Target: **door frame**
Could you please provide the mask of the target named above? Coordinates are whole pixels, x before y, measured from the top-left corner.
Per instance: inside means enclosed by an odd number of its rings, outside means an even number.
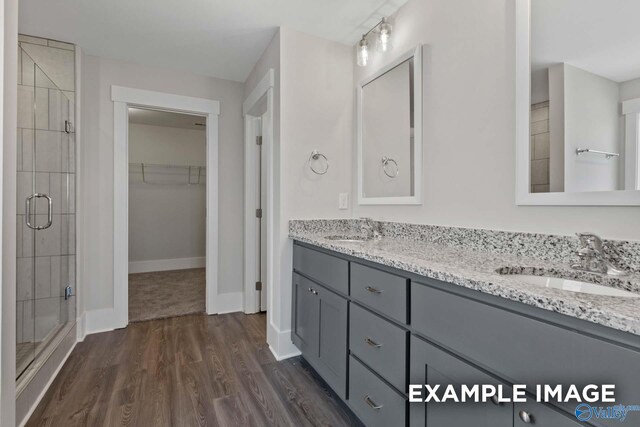
[[[273,287],[275,274],[274,249],[274,232],[276,223],[274,193],[274,172],[273,105],[275,78],[274,69],[269,69],[243,103],[243,110],[245,137],[245,171],[244,188],[245,192],[244,239],[244,272],[243,309],[246,314],[257,313],[260,309],[255,289],[257,260],[255,248],[257,228],[255,218],[255,202],[258,190],[256,184],[257,151],[255,147],[255,123],[260,116],[251,115],[252,109],[266,98],[266,111],[262,116],[262,166],[266,172],[266,206],[262,207],[266,217],[262,225],[266,227],[266,277],[263,277],[263,290],[266,282],[266,301],[268,316],[273,306]]]
[[[114,323],[116,328],[126,327],[128,323],[128,219],[129,209],[128,205],[129,189],[128,141],[128,107],[140,107],[205,116],[206,120],[206,166],[209,172],[206,176],[206,314],[216,314],[222,309],[217,298],[218,288],[218,187],[218,121],[220,110],[219,101],[111,85],[112,100],[114,104],[114,231],[113,246],[114,268],[113,272],[114,288]]]

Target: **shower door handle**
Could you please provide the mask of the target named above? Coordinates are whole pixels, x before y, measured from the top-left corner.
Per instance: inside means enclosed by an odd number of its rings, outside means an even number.
[[[26,198],[26,225],[30,228],[36,230],[43,230],[49,228],[52,224],[52,200],[50,196],[46,194],[42,193],[34,193]],[[47,222],[45,225],[41,226],[31,224],[30,220],[31,214],[31,201],[36,198],[46,198],[48,202],[47,205],[48,209],[47,218]]]

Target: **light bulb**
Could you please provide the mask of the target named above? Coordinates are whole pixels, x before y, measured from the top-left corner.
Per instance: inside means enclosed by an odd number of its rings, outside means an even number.
[[[357,48],[357,65],[361,67],[365,67],[367,65],[369,57],[368,45],[368,41],[366,39],[364,35],[363,37],[359,42]]]
[[[390,47],[391,43],[391,39],[392,27],[386,20],[386,18],[383,18],[379,28],[378,41],[378,47],[381,52],[386,52]]]

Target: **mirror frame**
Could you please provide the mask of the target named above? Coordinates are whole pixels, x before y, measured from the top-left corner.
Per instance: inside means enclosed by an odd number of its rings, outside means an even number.
[[[531,88],[531,65],[530,61],[531,43],[531,2],[536,0],[516,0],[515,9],[515,75],[515,102],[516,123],[515,146],[516,157],[515,162],[515,200],[517,205],[548,205],[571,206],[640,206],[640,191],[627,191],[623,190],[567,193],[530,193],[530,110]]]
[[[416,47],[398,57],[371,75],[364,79],[358,84],[356,97],[357,101],[357,187],[358,205],[422,205],[422,148],[423,144],[422,87],[422,45]],[[365,85],[378,78],[392,69],[413,57],[414,95],[414,178],[414,196],[388,197],[363,197],[363,171],[362,156],[363,152],[362,129],[363,89]]]

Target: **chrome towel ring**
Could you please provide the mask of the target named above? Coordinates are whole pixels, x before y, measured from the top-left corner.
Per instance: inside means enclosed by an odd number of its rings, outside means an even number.
[[[395,178],[398,176],[399,172],[399,167],[397,162],[393,159],[383,155],[382,160],[383,170],[386,175],[391,178]],[[389,163],[393,163],[395,167],[395,173],[391,174],[388,170]]]
[[[315,174],[322,175],[326,174],[329,168],[329,163],[327,157],[321,153],[317,150],[313,150],[308,160],[309,166],[310,168]],[[325,164],[324,168],[318,169],[314,168],[313,163],[314,161],[318,161],[320,158],[324,159]]]

